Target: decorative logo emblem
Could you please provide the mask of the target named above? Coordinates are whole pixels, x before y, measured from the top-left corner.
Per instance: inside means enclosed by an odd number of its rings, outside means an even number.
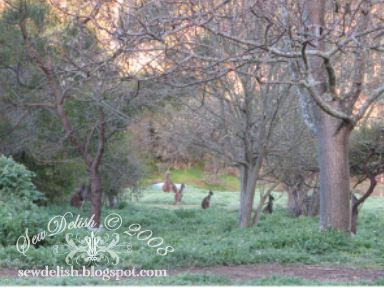
[[[119,258],[117,248],[122,245],[118,245],[120,236],[116,233],[113,233],[111,238],[108,233],[101,236],[96,235],[93,230],[90,235],[91,236],[86,236],[80,240],[76,237],[73,237],[73,234],[70,233],[66,234],[65,238],[67,243],[66,246],[70,251],[66,256],[65,260],[68,265],[73,265],[75,261],[78,265],[90,264],[111,264],[115,265],[119,263]]]

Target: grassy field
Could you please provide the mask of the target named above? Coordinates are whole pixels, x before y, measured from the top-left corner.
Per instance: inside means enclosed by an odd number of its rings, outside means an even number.
[[[239,191],[240,183],[238,178],[234,176],[222,173],[217,175],[204,171],[200,166],[196,166],[187,169],[171,170],[172,174],[172,178],[175,183],[184,183],[197,187],[204,189],[209,189],[221,191]],[[155,182],[160,182],[164,181],[164,173],[157,172],[153,172],[148,178],[146,182],[148,183]],[[214,179],[214,181],[211,180]]]
[[[277,193],[276,210],[272,215],[262,215],[260,223],[257,227],[242,230],[238,226],[238,210],[239,194],[234,192],[215,191],[212,200],[212,207],[206,211],[200,208],[200,201],[208,191],[187,186],[182,205],[174,207],[172,193],[165,193],[160,190],[146,190],[139,202],[131,203],[114,210],[104,209],[103,217],[112,212],[118,213],[123,218],[123,225],[117,232],[126,231],[131,223],[138,223],[145,229],[152,230],[154,236],[162,237],[167,245],[173,246],[175,251],[166,256],[158,256],[154,250],[135,238],[131,238],[133,252],[129,255],[122,253],[118,269],[128,269],[134,266],[143,269],[166,269],[170,271],[187,267],[210,267],[219,265],[230,266],[245,264],[276,263],[289,264],[344,265],[356,267],[384,268],[384,231],[383,227],[384,211],[384,200],[378,196],[368,199],[362,210],[357,235],[352,237],[335,232],[323,233],[319,231],[317,218],[290,218],[284,209],[286,198]],[[56,236],[46,240],[42,246],[29,250],[27,256],[21,255],[12,244],[23,231],[25,227],[29,227],[30,231],[38,231],[44,228],[51,217],[68,211],[79,212],[67,206],[42,207],[38,212],[27,215],[20,215],[20,219],[12,219],[15,230],[8,228],[0,248],[0,267],[5,268],[28,268],[60,265],[65,266],[64,255],[53,255],[52,248],[56,245],[62,245],[66,242],[63,236]],[[260,285],[283,285],[334,284],[289,277],[269,277],[243,281],[215,275],[195,275],[183,273],[165,278],[117,281],[113,284],[173,284]],[[102,279],[54,279],[19,279],[15,280],[9,277],[1,277],[0,284],[72,284],[107,284]],[[89,215],[89,205],[79,213],[84,216]],[[79,235],[85,235],[90,232],[80,228]],[[370,284],[384,284],[384,279],[380,279]],[[352,284],[368,284],[360,281]]]

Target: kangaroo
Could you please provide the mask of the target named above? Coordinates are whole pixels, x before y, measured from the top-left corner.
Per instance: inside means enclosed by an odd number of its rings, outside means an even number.
[[[77,208],[82,208],[83,204],[84,204],[84,200],[82,196],[82,192],[86,189],[84,184],[80,187],[82,188],[78,188],[71,196],[70,201],[70,205]]]
[[[179,190],[175,193],[175,205],[179,204],[181,202],[183,195],[183,191],[185,187],[185,184],[181,184],[181,186]]]
[[[268,202],[266,206],[263,210],[264,213],[269,213],[270,215],[273,211],[273,201],[276,199],[271,195],[269,195],[268,200]]]
[[[173,191],[171,192],[177,193],[177,189],[175,184],[173,182],[171,178],[171,173],[167,171],[165,175],[166,177],[165,181],[162,188],[164,192],[168,192]]]
[[[208,196],[205,197],[202,201],[201,205],[203,209],[205,209],[209,208],[210,204],[210,200],[212,195],[213,195],[213,192],[211,191],[210,190]]]

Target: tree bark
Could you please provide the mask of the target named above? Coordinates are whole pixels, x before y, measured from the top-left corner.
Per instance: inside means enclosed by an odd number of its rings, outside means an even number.
[[[100,223],[101,210],[102,196],[102,181],[100,171],[100,167],[103,155],[104,155],[104,149],[106,137],[105,136],[105,115],[102,107],[98,107],[98,146],[96,154],[93,160],[90,168],[91,188],[92,199],[91,200],[91,216],[93,216],[97,227],[99,227]]]
[[[255,211],[253,218],[252,224],[255,226],[259,223],[262,210],[263,206],[264,206],[266,197],[260,197],[260,200]]]
[[[302,189],[301,185],[294,185],[293,187],[289,187],[287,188],[288,198],[288,203],[287,207],[290,214],[296,217],[298,217],[303,214],[303,197],[307,194],[303,192]]]
[[[91,216],[96,224],[95,228],[96,227],[99,227],[100,223],[102,196],[102,186],[101,175],[98,170],[99,169],[92,169],[90,177],[91,179],[91,191],[92,195],[91,202]]]
[[[252,215],[254,199],[255,192],[258,175],[258,171],[257,166],[249,167],[241,167],[241,188],[240,211],[240,227],[248,227],[252,225]]]
[[[350,228],[350,176],[348,158],[348,142],[351,129],[352,128],[323,111],[319,111],[320,116],[320,120],[317,126],[317,140],[320,171],[320,226],[323,231],[332,228],[342,231],[348,232]]]
[[[308,204],[310,204],[307,210],[307,216],[312,216],[310,217],[318,216],[320,212],[320,196],[319,189],[317,188],[315,188],[311,196],[311,202]]]
[[[350,228],[351,209],[350,204],[350,177],[348,159],[348,142],[350,133],[353,127],[351,123],[346,119],[339,115],[344,114],[342,102],[336,93],[334,87],[334,79],[332,79],[323,59],[317,56],[312,56],[308,58],[308,65],[307,73],[311,76],[306,78],[316,80],[317,84],[311,88],[310,93],[315,100],[318,98],[326,105],[327,109],[316,100],[317,106],[313,108],[315,113],[316,133],[318,153],[318,159],[320,170],[320,229],[325,230],[332,228],[342,231],[348,232]],[[323,32],[325,28],[325,0],[309,0],[305,2],[304,19],[305,28],[311,36],[309,39],[311,46],[320,51],[325,51],[325,42],[323,38]],[[324,97],[328,93],[331,97]]]

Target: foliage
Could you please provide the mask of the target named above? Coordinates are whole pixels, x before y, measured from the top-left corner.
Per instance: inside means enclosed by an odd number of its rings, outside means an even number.
[[[122,132],[115,135],[115,137],[109,141],[105,153],[104,160],[102,164],[102,175],[103,191],[109,196],[121,196],[128,188],[129,192],[128,194],[135,194],[135,192],[139,190],[140,183],[146,174],[146,170],[144,165],[140,158],[136,154],[134,150],[132,149],[129,138],[125,132]]]
[[[35,177],[33,178],[33,182],[36,186],[38,190],[44,194],[49,202],[52,203],[67,202],[69,195],[74,191],[76,187],[81,181],[81,179],[87,177],[86,170],[77,158],[73,158],[67,155],[65,161],[61,161],[59,157],[56,156],[59,160],[52,159],[46,163],[39,162],[36,158],[26,151],[13,155],[13,158],[22,163],[35,173]]]
[[[5,202],[7,206],[12,206],[12,208],[20,211],[34,206],[33,202],[36,201],[41,200],[44,198],[42,193],[38,191],[32,181],[32,177],[36,175],[27,169],[24,165],[18,163],[13,160],[12,157],[0,156],[0,201]]]
[[[375,122],[370,125],[361,126],[352,133],[350,144],[350,148],[349,155],[351,171],[353,175],[365,177],[372,176],[376,176],[384,172],[384,125],[380,122]]]
[[[383,213],[378,202],[383,203],[381,198],[369,199],[361,213],[359,234],[351,238],[344,234],[334,231],[327,233],[320,232],[317,227],[317,218],[290,218],[281,206],[285,199],[277,199],[277,210],[271,215],[262,215],[258,227],[243,229],[237,227],[238,207],[232,206],[239,194],[231,192],[215,192],[211,209],[201,211],[200,202],[206,191],[187,187],[181,209],[174,209],[172,195],[159,191],[147,191],[139,204],[130,203],[122,210],[104,209],[102,219],[111,212],[120,214],[124,222],[118,233],[124,231],[133,223],[140,223],[144,229],[152,230],[154,235],[164,238],[164,242],[175,247],[175,252],[166,257],[160,257],[140,241],[132,238],[133,250],[132,255],[122,255],[121,268],[128,268],[133,265],[145,269],[171,269],[182,267],[268,263],[340,264],[345,263],[358,266],[379,266],[383,264],[382,256],[384,232],[380,228],[380,219]],[[63,235],[57,235],[36,249],[26,258],[18,253],[12,245],[0,249],[0,266],[21,267],[41,267],[48,264],[53,265],[63,262],[63,256],[51,258],[47,264],[47,256],[51,251],[51,245],[66,243]],[[72,209],[67,206],[54,206],[41,208],[39,213],[30,214],[27,222],[22,215],[14,217],[13,222],[18,228],[8,240],[8,244],[13,243],[26,226],[43,229],[52,216],[71,211],[85,217],[88,215],[90,206],[86,205],[85,209],[81,210]],[[81,228],[78,232],[85,235],[88,231]]]
[[[121,285],[128,286],[145,286],[154,285],[158,286],[163,285],[198,285],[202,286],[211,285],[223,286],[234,285],[257,286],[343,286],[382,285],[384,282],[384,278],[380,278],[374,281],[340,282],[328,281],[324,282],[317,280],[309,280],[296,277],[280,276],[261,277],[256,279],[244,281],[240,279],[232,280],[223,276],[217,276],[209,274],[196,274],[182,273],[177,275],[173,275],[168,277],[156,278],[130,279],[118,280],[120,281],[110,280],[106,281],[99,278],[80,277],[72,278],[39,278],[35,279],[31,278],[0,278],[0,284],[5,285],[24,285],[50,285],[54,286],[58,285],[62,286],[67,285],[79,286],[100,285],[104,286],[107,284],[110,286],[117,286]]]
[[[37,212],[37,205],[33,202],[44,200],[45,198],[43,194],[37,190],[31,179],[36,175],[25,167],[25,166],[16,162],[10,157],[0,156],[0,241],[1,244],[10,244],[15,242],[17,236],[21,234],[26,226],[30,224],[32,232],[34,229],[34,224],[41,214]]]
[[[130,279],[118,280],[120,281],[112,280],[103,280],[99,278],[80,277],[72,278],[53,278],[43,279],[45,278],[35,279],[22,278],[14,279],[0,279],[0,284],[11,285],[58,285],[62,286],[67,285],[80,285],[84,286],[95,285],[106,285],[110,286],[121,285],[132,286],[146,285],[144,286],[153,285],[203,285],[230,285],[232,282],[225,277],[209,275],[197,275],[182,273],[182,274],[174,276],[154,278]]]

